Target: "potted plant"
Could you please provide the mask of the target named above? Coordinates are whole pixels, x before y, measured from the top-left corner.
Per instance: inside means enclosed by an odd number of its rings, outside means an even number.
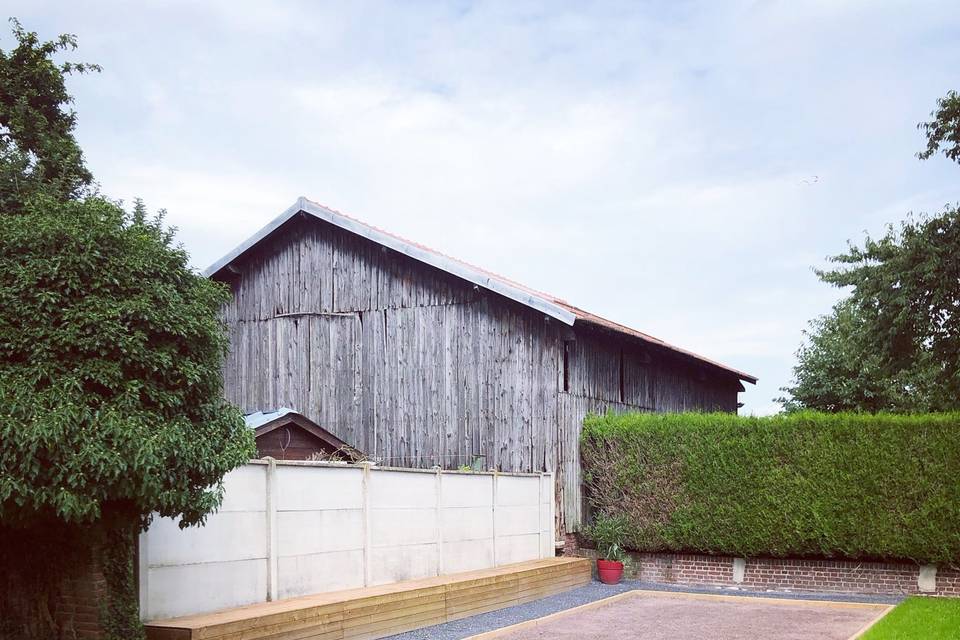
[[[623,561],[626,555],[623,545],[627,532],[627,526],[626,519],[622,516],[612,516],[605,513],[599,513],[595,518],[593,523],[588,529],[588,537],[594,541],[598,553],[597,566],[599,579],[604,583],[612,585],[620,582],[624,568]]]

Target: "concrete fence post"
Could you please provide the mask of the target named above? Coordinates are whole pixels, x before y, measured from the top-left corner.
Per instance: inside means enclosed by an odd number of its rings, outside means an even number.
[[[140,619],[145,622],[149,617],[149,543],[148,538],[149,530],[141,532],[138,538],[138,556],[137,560],[138,564],[138,587]]]
[[[937,589],[937,581],[936,577],[937,573],[937,567],[934,565],[923,565],[919,567],[918,580],[918,591],[921,593],[935,593]]]
[[[437,466],[435,469],[435,482],[434,486],[435,494],[435,533],[437,549],[437,575],[444,575],[443,529],[442,524],[442,480],[443,476],[441,467]]]
[[[266,521],[267,593],[266,601],[273,601],[277,599],[279,590],[278,579],[279,574],[277,506],[277,497],[276,460],[269,456],[265,458],[267,462],[266,473],[265,507]]]
[[[548,533],[549,543],[549,557],[554,557],[556,549],[558,525],[557,520],[557,478],[555,473],[550,472],[547,474],[549,477],[550,496],[549,501],[550,510],[549,523],[550,528]]]
[[[544,474],[541,473],[537,478],[538,484],[537,514],[538,528],[538,542],[539,550],[538,557],[542,559],[545,557],[544,546],[544,526],[542,514],[543,510],[543,494]]]
[[[362,557],[364,577],[364,586],[370,586],[372,579],[371,552],[371,525],[369,487],[370,483],[372,462],[367,461],[359,463],[362,471],[361,492],[362,532],[363,536],[362,545]]]
[[[492,547],[493,567],[499,566],[497,555],[497,522],[498,480],[499,472],[494,468],[490,470],[492,473],[492,504],[491,508],[492,520]]]

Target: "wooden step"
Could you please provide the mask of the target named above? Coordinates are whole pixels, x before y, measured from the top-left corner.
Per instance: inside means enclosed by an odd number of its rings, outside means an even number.
[[[563,557],[524,562],[493,568],[364,588],[317,594],[236,608],[212,613],[149,622],[146,626],[148,640],[370,640],[507,607],[537,599],[589,583],[591,579],[591,565],[588,559]]]

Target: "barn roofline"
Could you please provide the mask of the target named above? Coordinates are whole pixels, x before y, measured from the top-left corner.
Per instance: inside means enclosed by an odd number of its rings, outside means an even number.
[[[292,217],[302,212],[401,253],[525,305],[535,309],[572,327],[576,318],[575,314],[560,306],[463,263],[362,223],[328,208],[301,197],[297,202],[239,246],[208,268],[202,275],[209,277],[213,276],[269,235]]]
[[[301,196],[294,204],[203,272],[204,277],[214,277],[292,218],[301,213],[326,222],[403,254],[540,312],[572,327],[578,322],[600,326],[608,330],[658,346],[734,375],[740,380],[755,384],[758,378],[673,345],[649,335],[582,310],[564,301],[536,291],[497,275],[366,224]]]

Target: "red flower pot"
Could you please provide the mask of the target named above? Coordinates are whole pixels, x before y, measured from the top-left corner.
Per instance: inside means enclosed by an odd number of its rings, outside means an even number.
[[[624,566],[621,562],[599,559],[598,558],[597,563],[599,578],[603,583],[611,585],[618,584],[622,577]]]

